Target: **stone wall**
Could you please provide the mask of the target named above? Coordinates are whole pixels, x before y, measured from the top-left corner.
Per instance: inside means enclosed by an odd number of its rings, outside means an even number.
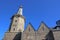
[[[20,40],[21,39],[20,36],[21,38],[21,33],[15,32],[6,32],[3,40]]]

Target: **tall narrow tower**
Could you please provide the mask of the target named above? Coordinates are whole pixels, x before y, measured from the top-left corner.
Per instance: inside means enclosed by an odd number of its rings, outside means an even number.
[[[23,7],[21,5],[17,13],[18,14],[13,15],[11,19],[11,24],[9,30],[11,32],[23,32],[24,30],[24,25],[25,19],[23,15],[22,16],[23,11]]]
[[[21,5],[17,13],[12,16],[11,21],[11,22],[8,32],[6,32],[4,37],[3,40],[21,40],[21,34],[24,30],[24,25],[25,19],[23,15],[22,16],[23,11],[23,7]]]

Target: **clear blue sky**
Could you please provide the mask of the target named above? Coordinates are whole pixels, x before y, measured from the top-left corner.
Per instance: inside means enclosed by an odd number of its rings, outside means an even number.
[[[24,8],[23,12],[24,10],[23,15],[25,16],[26,20],[26,21],[25,28],[30,21],[31,23],[34,27],[36,29],[36,31],[39,26],[42,20],[43,21],[44,21],[48,27],[52,28],[52,26],[53,28],[56,24],[55,25],[56,21],[60,19],[60,0],[0,0],[0,40],[2,39],[5,33],[8,29],[10,24],[10,18],[11,18],[13,14],[17,13],[17,11],[21,4],[23,4],[23,10]]]

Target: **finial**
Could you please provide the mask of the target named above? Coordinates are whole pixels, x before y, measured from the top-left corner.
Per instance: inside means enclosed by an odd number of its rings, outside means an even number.
[[[23,8],[22,4],[20,7],[21,8]]]
[[[23,9],[22,5],[21,5],[18,11],[18,14],[22,15],[23,11]]]

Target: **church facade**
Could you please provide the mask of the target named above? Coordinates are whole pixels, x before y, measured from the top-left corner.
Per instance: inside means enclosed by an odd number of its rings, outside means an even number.
[[[22,13],[23,13],[23,7],[21,5],[17,13],[18,14],[15,14],[12,16],[10,25],[9,29],[5,34],[3,40],[60,40],[60,21],[59,19],[56,23],[57,25],[53,28],[52,29],[47,26],[44,22],[41,22],[40,26],[39,26],[38,30],[35,30],[31,23],[30,22],[25,30],[24,29],[25,19]]]

